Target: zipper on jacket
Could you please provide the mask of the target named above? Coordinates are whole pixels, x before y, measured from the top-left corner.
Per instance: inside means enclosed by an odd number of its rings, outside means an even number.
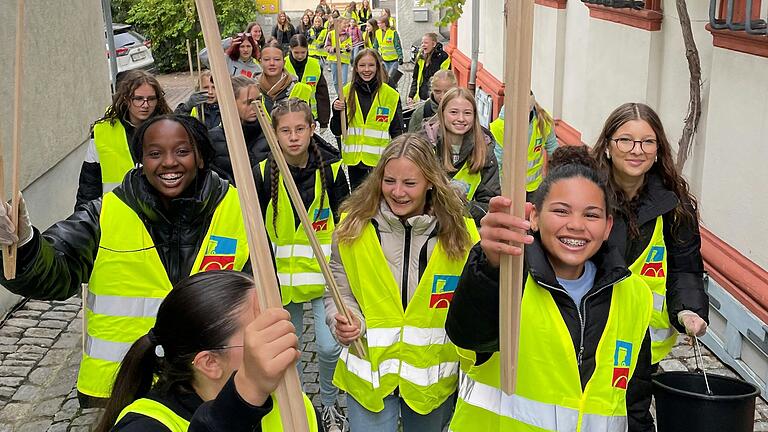
[[[401,286],[401,294],[403,310],[405,312],[408,302],[408,284],[409,274],[410,258],[411,236],[412,227],[407,225],[405,227],[405,234],[403,252],[403,268]]]
[[[580,333],[579,348],[577,356],[577,362],[578,366],[582,365],[584,346],[584,338],[586,319],[586,301],[591,297],[599,293],[608,287],[612,286],[626,279],[629,276],[623,276],[623,277],[613,282],[601,286],[593,292],[589,293],[583,297],[579,305],[576,304],[565,289],[552,286],[539,282],[539,284],[553,290],[565,293],[577,309],[578,319],[579,317]],[[584,313],[582,316],[582,306],[584,309]]]

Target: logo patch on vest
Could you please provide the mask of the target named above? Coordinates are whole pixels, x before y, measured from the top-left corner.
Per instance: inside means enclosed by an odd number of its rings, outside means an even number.
[[[314,210],[313,218],[312,227],[315,232],[322,231],[326,231],[328,228],[328,222],[331,213],[329,208],[324,208],[319,210],[317,209]]]
[[[452,187],[461,192],[464,196],[468,196],[471,189],[471,185],[468,183],[460,180],[452,179],[451,179],[450,183]]]
[[[314,76],[307,76],[306,79],[306,84],[312,87],[314,87],[316,86],[318,81],[318,77]]]
[[[211,235],[208,245],[199,270],[204,272],[218,270],[234,270],[235,256],[237,248],[237,239],[219,236]]]
[[[652,246],[645,260],[645,262],[640,272],[640,275],[650,277],[659,277],[657,278],[665,277],[663,266],[663,260],[665,253],[665,246]]]
[[[614,355],[614,363],[612,383],[612,387],[618,388],[626,390],[629,378],[629,373],[632,355],[633,345],[632,343],[620,340],[616,340]]]
[[[378,122],[388,122],[389,120],[390,113],[390,109],[386,107],[378,107],[376,113],[375,121]]]
[[[429,306],[431,308],[448,308],[453,297],[453,295],[458,285],[459,277],[454,275],[434,275]]]

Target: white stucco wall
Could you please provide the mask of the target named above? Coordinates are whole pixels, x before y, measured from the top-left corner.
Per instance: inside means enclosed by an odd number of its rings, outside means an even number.
[[[546,109],[556,118],[561,117],[562,109],[562,101],[564,62],[563,56],[566,26],[566,15],[564,10],[557,9],[536,5],[534,11],[534,37],[532,57],[532,89],[539,104]]]

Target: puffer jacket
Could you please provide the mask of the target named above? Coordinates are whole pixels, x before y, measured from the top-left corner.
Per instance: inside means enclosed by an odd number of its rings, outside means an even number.
[[[182,196],[171,201],[170,208],[165,209],[155,191],[149,184],[140,169],[134,169],[127,174],[122,184],[113,191],[119,199],[139,215],[152,239],[170,281],[174,284],[189,275],[214,213],[227,192],[229,184],[210,170],[199,171],[196,184],[187,189]],[[27,297],[59,300],[66,299],[80,292],[82,283],[88,282],[99,249],[100,233],[100,214],[103,199],[99,198],[86,204],[68,218],[53,225],[42,234],[35,228],[32,240],[19,248],[16,279],[8,281],[0,277],[3,286],[12,292]],[[243,270],[250,272],[250,264]]]
[[[432,95],[426,100],[421,102],[414,108],[408,123],[408,132],[417,133],[424,129],[424,123],[433,117],[437,112],[439,104],[434,99]]]
[[[410,217],[404,224],[389,208],[382,199],[379,211],[371,221],[375,229],[390,270],[400,287],[404,309],[413,296],[437,241],[438,229],[436,217],[427,214]],[[360,307],[352,292],[340,255],[336,236],[334,235],[330,263],[330,267],[347,308],[361,320],[361,335],[366,331],[365,319],[361,312]],[[326,321],[335,336],[335,316],[338,311],[327,289],[324,301],[326,313]]]
[[[610,309],[613,285],[631,275],[620,253],[614,246],[606,243],[591,260],[597,268],[594,285],[582,299],[581,310],[558,282],[537,234],[534,243],[525,247],[525,274],[530,274],[539,284],[550,292],[570,333],[576,356],[581,354],[582,360],[579,369],[581,384],[583,390],[596,369],[595,354],[606,325]],[[477,365],[487,361],[493,353],[499,350],[499,269],[489,265],[481,247],[478,243],[471,251],[453,298],[446,322],[446,331],[454,345],[477,352]],[[655,430],[652,418],[650,425],[646,419],[651,400],[650,376],[651,372],[650,338],[647,332],[640,351],[636,368],[627,388],[627,406],[629,431],[649,432]],[[581,338],[582,315],[584,319],[584,339]]]
[[[214,152],[214,156],[212,162],[212,169],[222,178],[235,185],[234,175],[226,139],[225,132],[223,126],[219,126],[209,131],[209,134]],[[268,144],[258,121],[256,122],[242,124],[243,131],[251,168],[258,168],[258,163],[265,159],[270,151]]]
[[[701,253],[701,241],[698,221],[684,222],[676,230],[673,226],[674,219],[673,212],[680,202],[675,193],[666,187],[658,173],[651,171],[647,176],[646,183],[639,193],[635,204],[637,223],[640,235],[636,238],[630,238],[626,215],[619,214],[614,219],[614,224],[608,241],[624,253],[625,260],[629,264],[634,263],[651,241],[657,216],[663,216],[663,231],[667,253],[666,299],[670,323],[681,333],[685,333],[685,328],[678,322],[677,315],[682,310],[691,310],[708,322],[709,302],[704,287],[703,276],[704,268]],[[692,209],[690,202],[683,202],[684,207]]]
[[[482,128],[485,139],[484,144],[488,146],[485,165],[480,172],[481,178],[472,201],[467,202],[469,211],[478,226],[481,226],[480,221],[487,212],[490,199],[501,194],[499,167],[494,152],[498,145],[489,130]],[[423,133],[426,137],[435,147],[435,151],[439,161],[442,154],[443,137],[439,133],[439,120],[435,118],[430,121],[424,123]],[[469,133],[464,136],[458,160],[454,165],[456,171],[447,174],[452,178],[462,167],[469,158],[475,145],[473,141],[474,134]]]
[[[333,175],[331,164],[341,160],[340,152],[329,144],[318,135],[313,135],[312,139],[319,149],[323,161],[325,177],[326,202],[331,208],[335,223],[339,222],[340,215],[338,211],[341,202],[345,200],[350,192],[348,181],[343,170],[339,170],[335,182],[332,182]],[[316,173],[320,167],[320,163],[315,154],[311,149],[308,153],[309,157],[306,166],[302,168],[289,165],[292,176],[301,196],[304,206],[308,209],[315,198],[314,189],[315,189]],[[267,207],[272,198],[272,177],[270,166],[273,158],[271,153],[267,159],[267,163],[263,177],[260,168],[254,169],[253,172],[263,218],[266,218]],[[300,220],[294,208],[294,226],[299,227]]]

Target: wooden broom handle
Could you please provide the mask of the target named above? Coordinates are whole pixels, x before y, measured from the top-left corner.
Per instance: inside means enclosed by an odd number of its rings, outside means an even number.
[[[341,22],[340,18],[334,21],[336,61],[337,68],[336,79],[336,87],[337,95],[340,100],[344,101],[343,86],[343,73],[341,57],[341,42],[340,40]],[[347,108],[346,106],[341,111],[342,144],[347,141]]]
[[[250,250],[250,255],[260,310],[282,306],[277,280],[272,261],[269,242],[261,215],[261,211],[240,121],[236,107],[234,93],[221,44],[218,25],[212,0],[196,0],[197,9],[204,37],[205,44],[209,47],[209,57],[212,73],[217,86],[220,107],[227,143],[244,219]],[[289,367],[275,392],[280,409],[280,413],[283,429],[287,432],[308,432],[308,423],[298,373],[295,367]]]

